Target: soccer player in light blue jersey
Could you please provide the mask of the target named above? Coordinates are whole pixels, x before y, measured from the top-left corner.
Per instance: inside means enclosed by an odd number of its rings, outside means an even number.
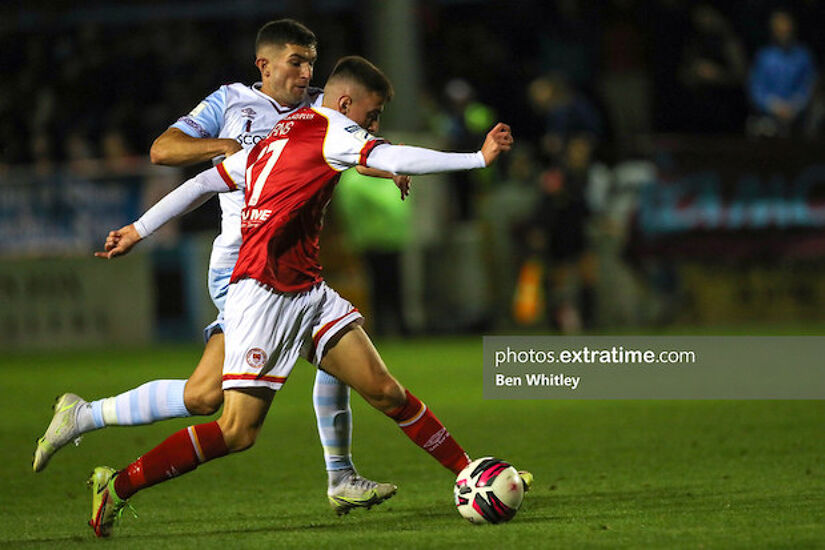
[[[262,80],[250,86],[238,83],[221,86],[159,136],[152,145],[150,153],[153,164],[184,165],[210,160],[215,164],[240,149],[249,149],[266,136],[279,120],[302,107],[321,105],[323,90],[309,87],[318,50],[316,37],[307,27],[293,20],[285,19],[267,23],[259,31],[256,43],[256,63]],[[221,194],[219,199],[222,213],[221,232],[214,242],[210,260],[208,283],[211,297],[219,312],[216,320],[204,329],[205,347],[201,360],[188,380],[154,380],[116,396],[89,402],[71,393],[60,396],[54,407],[54,416],[45,434],[39,439],[33,461],[34,472],[42,471],[55,452],[84,433],[107,426],[142,425],[165,419],[195,415],[211,415],[219,409],[223,401],[221,378],[224,355],[224,305],[229,282],[241,243],[240,215],[244,202],[243,191]],[[351,459],[351,437],[352,425],[349,387],[318,369],[313,392],[313,401],[328,474],[328,498],[333,509],[340,515],[355,507],[369,507],[391,497],[397,489],[393,484],[374,482],[358,475]],[[397,175],[393,180],[404,192],[410,178]],[[369,175],[382,175],[373,170]]]

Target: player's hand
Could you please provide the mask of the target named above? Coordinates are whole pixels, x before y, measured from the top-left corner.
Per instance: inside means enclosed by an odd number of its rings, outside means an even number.
[[[223,153],[226,158],[237,152],[243,149],[238,141],[234,139],[230,139],[225,139],[220,140],[225,143],[224,153]]]
[[[389,172],[361,165],[356,165],[355,168],[358,173],[365,176],[375,177],[379,178],[392,179],[395,184],[401,192],[401,200],[403,200],[409,195],[411,178],[407,175],[399,175]]]
[[[402,202],[409,195],[410,189],[411,177],[407,175],[395,175],[392,177],[393,181],[400,191]]]
[[[485,160],[485,165],[488,166],[493,163],[500,153],[505,152],[510,150],[514,141],[510,127],[506,124],[502,123],[498,123],[487,135],[484,143],[481,149],[482,154]]]
[[[117,230],[111,231],[108,235],[104,245],[105,252],[94,252],[95,257],[109,259],[126,254],[142,239],[135,228],[133,223]]]

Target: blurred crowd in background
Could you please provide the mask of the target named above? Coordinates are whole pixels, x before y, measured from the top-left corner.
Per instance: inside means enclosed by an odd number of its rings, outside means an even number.
[[[600,267],[592,236],[612,234],[607,202],[616,201],[621,169],[636,173],[635,180],[653,178],[650,165],[631,163],[642,158],[641,137],[668,134],[804,140],[816,140],[825,128],[825,96],[819,78],[825,58],[825,4],[813,0],[702,2],[674,0],[547,1],[519,0],[510,2],[422,0],[416,4],[414,24],[421,50],[423,84],[418,93],[418,128],[385,128],[436,135],[445,149],[474,150],[497,119],[511,123],[519,144],[497,170],[450,176],[449,220],[455,227],[483,219],[491,226],[493,311],[507,311],[514,321],[529,325],[538,318],[569,332],[596,327]],[[0,37],[3,79],[0,85],[0,171],[23,164],[42,171],[102,158],[114,169],[145,161],[152,140],[222,82],[257,80],[252,48],[257,28],[268,19],[292,15],[307,24],[319,37],[320,53],[313,83],[320,86],[337,57],[351,53],[369,54],[369,2],[283,2],[287,9],[266,15],[206,3],[198,18],[175,12],[153,16],[151,2],[130,21],[120,17],[114,3],[84,19],[59,2],[49,8],[7,7]],[[655,268],[655,287],[668,289],[674,276]],[[404,321],[393,321],[388,331],[397,331]],[[394,270],[376,280],[397,278]],[[405,246],[402,237],[389,250]],[[401,291],[378,289],[385,295]]]
[[[497,2],[424,0],[417,5],[417,27],[423,52],[425,80],[421,94],[422,126],[429,120],[428,111],[452,112],[475,100],[492,107],[496,115],[511,122],[521,136],[541,140],[540,152],[557,155],[566,135],[585,132],[601,144],[612,145],[626,137],[645,132],[740,133],[817,135],[822,129],[825,107],[817,78],[825,52],[825,35],[819,31],[825,19],[825,6],[813,0],[789,4],[772,1],[693,2],[674,0],[616,0],[597,3],[579,0]],[[252,51],[255,33],[264,17],[246,17],[242,10],[206,11],[198,18],[152,16],[151,2],[146,4],[147,13],[131,22],[105,13],[85,21],[60,11],[59,3],[51,8],[28,7],[6,19],[0,35],[4,79],[0,88],[0,130],[3,164],[70,161],[89,156],[145,155],[152,138],[221,82],[256,80]],[[304,19],[320,38],[320,58],[314,81],[320,86],[335,59],[351,52],[367,53],[368,22],[356,3],[348,8],[311,11]],[[4,9],[16,11],[13,2]]]

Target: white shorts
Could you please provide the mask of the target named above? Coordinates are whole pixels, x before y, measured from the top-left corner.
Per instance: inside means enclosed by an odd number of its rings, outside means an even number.
[[[299,293],[280,293],[252,279],[244,279],[229,286],[225,312],[225,357],[222,380],[222,388],[266,387],[277,391],[287,379],[299,356],[318,367],[330,340],[349,324],[364,318],[355,307],[322,282],[307,291]]]
[[[212,300],[218,311],[218,316],[215,320],[203,329],[204,344],[216,333],[225,332],[224,319],[224,310],[230,279],[234,268],[210,268],[208,275],[208,289]]]

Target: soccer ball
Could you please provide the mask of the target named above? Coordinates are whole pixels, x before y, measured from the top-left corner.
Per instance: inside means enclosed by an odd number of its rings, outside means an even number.
[[[458,474],[454,489],[455,504],[461,516],[474,524],[491,523],[495,524],[508,521],[514,517],[523,500],[524,492],[522,480],[515,468],[505,461],[491,457],[484,457],[472,462]]]

